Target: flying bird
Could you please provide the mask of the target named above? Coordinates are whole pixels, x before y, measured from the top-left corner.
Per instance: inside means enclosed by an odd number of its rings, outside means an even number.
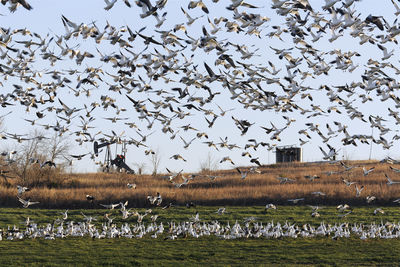
[[[41,202],[33,202],[29,200],[31,199],[26,200],[22,199],[23,198],[18,197],[19,202],[21,202],[22,203],[24,208],[27,208],[31,205],[38,204]]]

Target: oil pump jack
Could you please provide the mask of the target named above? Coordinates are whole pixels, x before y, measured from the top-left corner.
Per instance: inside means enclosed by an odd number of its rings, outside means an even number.
[[[100,151],[98,150],[101,148],[106,147],[105,158],[104,157],[103,171],[105,172],[109,172],[113,170],[113,166],[115,166],[118,172],[124,170],[128,173],[134,173],[134,171],[125,163],[126,155],[126,142],[123,141],[121,142],[122,146],[121,153],[117,154],[117,148],[118,143],[115,141],[108,142],[108,141],[99,144],[97,141],[94,141],[94,153],[97,157]],[[116,155],[114,159],[111,152],[111,147],[112,143],[116,145],[116,151],[115,153]]]

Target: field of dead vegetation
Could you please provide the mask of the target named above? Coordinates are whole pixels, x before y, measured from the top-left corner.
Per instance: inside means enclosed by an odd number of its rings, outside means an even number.
[[[369,204],[390,206],[398,203],[392,202],[400,197],[400,184],[388,185],[385,174],[395,181],[400,181],[400,173],[394,172],[400,165],[383,163],[376,161],[345,161],[348,171],[341,163],[297,163],[268,165],[258,168],[258,172],[248,174],[245,179],[241,179],[241,175],[236,169],[224,170],[207,173],[200,173],[186,184],[179,187],[175,186],[191,175],[184,172],[173,179],[175,185],[169,180],[167,172],[156,176],[119,173],[110,174],[102,173],[68,174],[55,174],[58,182],[50,186],[46,185],[30,187],[30,191],[24,193],[23,198],[41,202],[31,208],[99,208],[98,203],[107,204],[128,200],[130,204],[136,207],[147,207],[151,206],[147,199],[148,194],[154,196],[159,192],[163,200],[161,205],[166,205],[171,202],[175,205],[184,205],[190,201],[198,205],[233,205],[238,206],[274,204],[283,205],[293,205],[290,199],[304,198],[298,204],[335,205],[346,203],[352,205],[367,205],[366,196],[373,196],[377,197]],[[17,179],[9,180],[9,186],[4,183],[0,184],[0,206],[5,207],[12,207],[21,206],[17,198],[17,185],[28,186],[30,185]],[[91,203],[86,198],[87,194],[94,196],[95,200]],[[136,184],[136,189],[128,188],[127,183]],[[314,175],[320,177],[312,180],[305,177]],[[278,177],[284,177],[289,178],[286,182],[282,182]],[[367,170],[374,168],[369,174],[365,175],[363,169]],[[356,187],[364,189],[356,196]],[[349,186],[342,181],[357,182]],[[240,167],[243,173],[247,171],[249,167]],[[210,176],[217,176],[213,180]]]

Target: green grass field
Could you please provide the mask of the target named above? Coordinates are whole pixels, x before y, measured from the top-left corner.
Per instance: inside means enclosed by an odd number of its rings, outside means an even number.
[[[10,241],[6,240],[0,241],[0,249],[1,265],[6,266],[62,265],[89,266],[110,265],[114,266],[129,265],[197,265],[201,264],[222,265],[296,265],[336,265],[340,266],[351,265],[394,265],[400,263],[400,240],[394,239],[389,240],[375,239],[361,240],[355,237],[334,240],[330,237],[312,238],[284,238],[278,239],[256,238],[229,240],[223,240],[215,236],[196,238],[179,238],[175,240],[165,240],[162,236],[156,239],[147,236],[141,239],[120,238],[116,239],[69,238],[52,240],[45,240],[41,238]],[[165,211],[159,208],[153,209],[153,214],[159,214],[159,220],[166,224],[171,221],[186,221],[198,211],[202,221],[217,220],[221,222],[233,224],[237,219],[240,223],[247,217],[254,216],[258,222],[290,222],[300,225],[307,223],[318,225],[323,221],[331,224],[345,222],[354,223],[391,222],[398,223],[400,216],[400,210],[396,207],[384,207],[385,214],[373,216],[373,210],[377,207],[371,206],[354,208],[353,213],[344,218],[339,218],[335,207],[325,207],[320,210],[321,217],[315,219],[310,216],[311,208],[307,206],[279,206],[277,210],[265,212],[263,207],[226,207],[228,213],[221,215],[216,214],[217,207],[198,207],[189,209],[185,207],[174,207]],[[24,220],[28,217],[38,224],[50,223],[60,216],[63,210],[13,209],[0,209],[0,228],[6,228],[15,224],[22,228]],[[108,210],[70,210],[68,220],[83,221],[82,212],[87,215],[96,216],[98,225],[104,221],[103,216]],[[119,225],[123,222],[136,223],[135,217],[122,221],[119,210],[113,210],[114,223]],[[151,219],[147,216],[144,220],[145,224]]]

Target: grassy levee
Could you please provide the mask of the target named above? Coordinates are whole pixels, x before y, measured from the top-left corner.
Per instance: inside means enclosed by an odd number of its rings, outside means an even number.
[[[136,240],[128,239],[102,240],[92,240],[85,238],[75,238],[59,240],[28,240],[13,242],[0,242],[0,255],[3,266],[133,266],[137,265],[152,266],[156,265],[167,266],[195,266],[208,264],[212,266],[239,266],[260,265],[264,266],[277,265],[292,266],[296,265],[337,266],[396,266],[400,260],[400,240],[377,240],[361,241],[353,239],[336,240],[316,239],[298,239],[294,240],[287,238],[276,240],[221,240],[213,237],[199,240],[201,239],[172,240],[168,241],[147,239]]]
[[[218,265],[284,265],[291,266],[295,265],[376,266],[393,266],[400,262],[400,240],[371,239],[361,240],[356,237],[334,240],[330,237],[308,238],[283,238],[277,239],[257,238],[224,240],[214,236],[197,238],[190,237],[173,240],[163,240],[166,233],[154,240],[148,235],[141,239],[116,238],[112,239],[99,239],[68,237],[64,239],[46,240],[42,238],[19,240],[0,240],[0,248],[1,266],[127,266],[138,265],[185,266],[209,264],[213,266]],[[235,207],[227,206],[227,213],[221,215],[215,214],[216,208],[207,206],[194,208],[176,207],[166,210],[154,208],[152,213],[160,215],[158,221],[165,223],[167,230],[169,221],[187,221],[195,212],[199,212],[201,220],[207,222],[215,220],[233,225],[236,220],[240,222],[250,216],[255,217],[256,221],[266,223],[271,221],[284,223],[286,221],[300,225],[307,223],[318,226],[321,222],[333,224],[346,222],[353,223],[363,223],[398,222],[400,215],[399,208],[385,207],[385,214],[375,216],[371,214],[375,207],[357,207],[351,214],[344,218],[338,217],[335,207],[325,207],[320,210],[321,218],[310,217],[310,208],[306,206],[278,206],[278,210],[265,212],[263,206]],[[23,228],[22,222],[28,217],[39,225],[51,222],[60,216],[61,210],[52,210],[12,208],[0,209],[0,229],[15,224]],[[83,221],[82,213],[97,217],[95,224],[99,225],[105,220],[102,216],[107,210],[70,210],[68,220]],[[114,210],[115,222],[118,226],[125,222],[136,224],[136,218],[132,217],[126,220],[121,220],[118,210]],[[151,220],[147,216],[143,221],[147,223]],[[145,209],[138,209],[140,213]]]
[[[386,206],[397,205],[392,201],[400,197],[400,185],[387,186],[386,173],[394,180],[400,181],[400,174],[389,169],[390,164],[373,161],[353,161],[345,163],[358,167],[346,172],[340,164],[318,163],[300,163],[267,165],[258,169],[262,172],[249,174],[243,181],[236,169],[217,171],[209,173],[218,177],[213,180],[204,175],[196,177],[187,184],[179,188],[175,187],[168,179],[163,178],[163,174],[156,176],[145,175],[92,173],[86,174],[64,174],[56,179],[61,182],[47,186],[32,187],[31,191],[24,193],[24,197],[41,203],[32,208],[99,208],[99,203],[107,204],[127,200],[135,207],[149,207],[146,197],[160,192],[164,203],[174,202],[180,206],[189,201],[204,205],[238,205],[242,206],[255,205],[264,205],[270,202],[281,205],[291,204],[286,200],[296,198],[305,198],[303,204],[335,205],[342,203],[353,205],[366,205],[366,196],[376,196],[374,204]],[[16,184],[25,185],[22,181],[15,179],[10,181],[11,187],[0,183],[0,205],[4,207],[16,207],[21,206],[16,197]],[[357,182],[358,187],[365,186],[360,196],[356,196],[355,185],[346,186],[342,179]],[[281,176],[296,180],[291,183],[281,184],[277,178]],[[369,168],[375,166],[375,170],[365,177],[361,167]],[[96,198],[95,203],[89,203],[85,197],[86,193],[92,195]],[[311,181],[303,177],[307,175],[317,175],[321,178]],[[129,189],[126,183],[137,183],[137,189]],[[173,180],[177,183],[182,183],[183,178],[179,176]],[[311,194],[318,191],[322,192],[326,195],[320,196]],[[338,172],[330,175],[329,171]],[[247,170],[247,166],[240,169]]]

